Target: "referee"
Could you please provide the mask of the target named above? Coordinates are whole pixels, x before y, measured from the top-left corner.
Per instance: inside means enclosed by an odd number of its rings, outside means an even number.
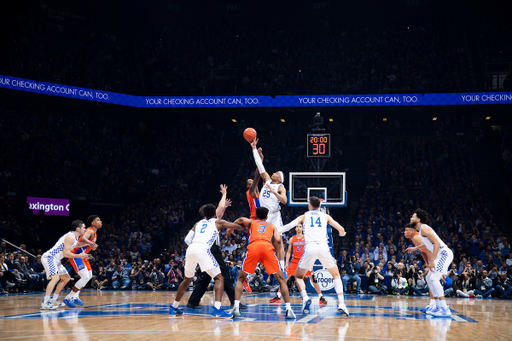
[[[224,279],[224,290],[229,298],[231,307],[234,305],[234,294],[235,294],[233,282],[231,279],[230,274],[222,257],[222,253],[220,247],[220,242],[219,235],[217,235],[216,239],[211,248],[211,252],[220,266],[221,272]],[[202,271],[201,276],[188,300],[187,307],[193,309],[201,309],[202,305],[199,304],[201,299],[204,295],[212,278],[208,273]],[[225,209],[231,205],[231,201],[226,199],[227,185],[221,185],[221,192],[223,195],[217,209],[217,219],[221,219],[224,214]],[[246,305],[240,304],[240,309],[247,309]],[[199,211],[201,217],[204,206],[202,206]]]

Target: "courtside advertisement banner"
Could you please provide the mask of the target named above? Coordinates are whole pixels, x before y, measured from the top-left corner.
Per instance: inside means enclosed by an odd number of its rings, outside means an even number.
[[[241,95],[237,96],[137,96],[97,90],[51,83],[0,75],[0,88],[50,95],[139,108],[257,108],[280,107],[355,107],[390,106],[428,106],[451,105],[489,105],[512,104],[512,92],[460,93],[410,94],[379,94],[357,95],[278,95],[274,98],[268,95],[254,96]]]
[[[45,215],[65,216],[69,216],[70,200],[68,199],[41,198],[38,197],[27,197],[27,202],[32,210],[34,214],[38,214],[42,210]]]

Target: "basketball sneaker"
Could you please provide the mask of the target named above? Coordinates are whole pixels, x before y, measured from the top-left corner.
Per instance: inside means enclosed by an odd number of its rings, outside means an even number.
[[[308,300],[304,302],[303,307],[303,314],[309,314],[310,310],[311,303],[312,303],[311,299],[308,299]]]
[[[288,319],[296,319],[296,316],[293,311],[294,310],[288,309],[286,312],[285,318]]]
[[[243,283],[243,287],[248,293],[252,293],[252,290],[249,284],[249,279],[246,277]]]
[[[436,308],[436,309],[431,312],[432,317],[451,317],[451,312],[449,308],[439,307]]]
[[[66,298],[62,301],[69,307],[72,308],[76,308],[76,306],[73,301],[74,300],[70,298]]]
[[[228,318],[233,318],[233,314],[229,313],[228,313],[221,308],[218,309],[214,307],[213,310],[212,315],[213,317]]]
[[[281,303],[281,298],[280,300],[279,296],[276,295],[273,299],[270,300],[270,303]]]
[[[437,307],[435,306],[427,306],[426,310],[425,308],[425,312],[427,315],[431,315],[433,311],[437,309]]]
[[[323,296],[321,298],[320,296],[319,304],[322,305],[327,305],[328,303]]]
[[[59,308],[67,306],[66,305],[66,304],[62,302],[61,302],[57,299],[58,300],[51,299],[50,301],[52,304],[53,305]]]
[[[45,302],[43,301],[40,308],[42,310],[54,310],[58,308],[58,306],[54,306],[51,302],[52,301]]]
[[[240,309],[238,308],[233,308],[232,312],[231,312],[234,318],[235,317],[240,317],[241,315]]]
[[[179,315],[183,315],[184,313],[181,309],[177,308],[175,308],[171,305],[169,309],[169,315],[174,315],[172,316]]]
[[[340,303],[338,306],[338,310],[342,315],[345,314],[348,318],[349,314],[348,310],[345,304],[344,303]]]
[[[84,306],[84,303],[77,297],[76,297],[73,302],[76,305]]]

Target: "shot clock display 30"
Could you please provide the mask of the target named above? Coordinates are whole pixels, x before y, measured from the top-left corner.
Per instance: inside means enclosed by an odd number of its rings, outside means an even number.
[[[330,147],[331,143],[330,134],[307,134],[307,157],[330,157]]]

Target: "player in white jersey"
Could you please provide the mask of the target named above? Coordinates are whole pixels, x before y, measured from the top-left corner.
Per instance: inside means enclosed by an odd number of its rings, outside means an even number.
[[[72,253],[71,250],[76,246],[85,246],[85,243],[79,243],[78,239],[85,231],[85,224],[79,220],[72,221],[72,227],[74,231],[69,232],[62,236],[54,246],[42,255],[41,260],[47,276],[50,281],[47,287],[44,299],[41,305],[41,309],[49,309],[51,310],[59,308],[58,295],[70,279],[69,274],[60,261],[64,258],[83,258],[87,259],[91,258],[91,255],[85,253],[77,254]],[[60,282],[55,291],[54,300],[49,298],[60,279]]]
[[[265,169],[260,155],[257,148],[258,139],[256,139],[250,143],[253,151],[253,155],[261,177],[265,183],[260,193],[259,200],[260,207],[264,207],[269,210],[268,217],[266,221],[270,223],[278,229],[283,226],[280,210],[280,203],[287,204],[287,199],[286,190],[283,184],[284,178],[284,173],[280,171],[273,173],[271,177]],[[284,247],[284,243],[275,244],[276,252],[282,271],[284,271],[284,260],[285,254]]]
[[[310,310],[311,300],[307,295],[304,277],[307,272],[312,270],[315,262],[318,259],[326,269],[330,272],[333,277],[335,290],[339,298],[338,310],[343,314],[350,315],[344,303],[343,286],[336,261],[329,251],[327,225],[329,224],[338,230],[341,237],[346,235],[345,229],[329,215],[319,211],[321,203],[319,198],[313,196],[309,198],[308,211],[280,229],[280,233],[286,232],[299,224],[303,224],[303,232],[305,239],[305,250],[296,270],[296,281],[299,288],[303,301],[303,313],[307,314]]]
[[[440,282],[442,275],[447,273],[448,268],[453,260],[453,253],[430,226],[426,224],[428,218],[428,214],[425,210],[417,209],[410,219],[411,224],[416,228],[423,243],[425,248],[430,251],[429,258],[429,264],[428,266],[431,272],[429,283],[428,283],[434,297],[436,305],[436,309],[427,309],[427,314],[430,314],[435,317],[451,317],[451,312],[449,308],[446,304],[443,287]]]
[[[216,207],[212,204],[208,204],[203,209],[204,219],[196,223],[190,232],[186,236],[185,241],[189,246],[186,252],[185,261],[185,277],[179,287],[174,301],[169,310],[169,315],[182,315],[183,311],[179,307],[179,303],[191,281],[195,273],[195,269],[198,264],[203,272],[207,272],[214,280],[215,299],[213,313],[213,317],[232,318],[233,315],[224,311],[221,307],[222,296],[224,289],[224,279],[218,264],[211,252],[210,248],[215,241],[219,233],[218,230],[222,228],[231,229],[241,229],[246,228],[237,224],[231,223],[224,220],[214,218],[216,215]]]

